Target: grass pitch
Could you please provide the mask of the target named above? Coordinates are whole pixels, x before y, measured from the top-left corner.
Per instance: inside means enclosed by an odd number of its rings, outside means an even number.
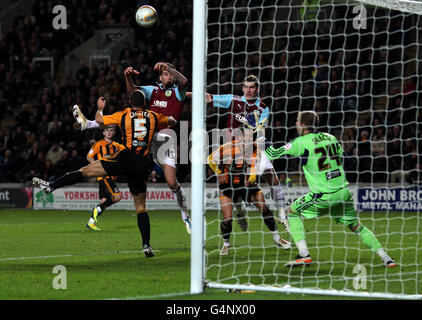
[[[98,224],[102,230],[97,232],[89,231],[85,226],[90,214],[84,211],[37,210],[2,210],[0,214],[0,299],[214,299],[340,299],[335,297],[309,296],[262,292],[249,294],[227,293],[223,290],[207,289],[203,295],[190,296],[190,240],[178,211],[160,211],[150,212],[151,228],[151,243],[156,253],[154,258],[146,258],[141,251],[141,239],[134,213],[127,211],[106,211]],[[386,269],[375,255],[359,243],[359,238],[327,218],[305,221],[310,251],[315,262],[310,268],[287,270],[282,265],[297,254],[295,249],[288,251],[275,247],[258,213],[252,211],[249,215],[249,233],[242,233],[234,220],[232,240],[233,249],[230,255],[221,257],[219,251],[221,242],[217,212],[207,212],[207,279],[224,283],[287,284],[298,287],[312,287],[353,290],[354,269],[358,265],[365,266],[367,275],[366,291],[385,291],[410,294],[421,293],[422,256],[420,236],[422,232],[421,218],[416,213],[391,213],[361,214],[361,222],[372,230],[398,264],[397,268]],[[54,267],[59,265],[66,267],[67,289],[54,289],[53,284],[62,273],[53,273]],[[280,232],[284,238],[290,239],[286,232]]]

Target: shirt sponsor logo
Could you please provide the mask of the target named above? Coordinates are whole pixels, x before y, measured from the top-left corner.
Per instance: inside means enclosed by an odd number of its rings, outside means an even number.
[[[248,122],[246,118],[240,114],[236,114],[235,117],[236,120],[243,123],[247,123]]]
[[[328,172],[326,174],[326,179],[329,180],[330,180],[337,177],[341,175],[341,173],[338,169],[330,172]]]
[[[283,147],[286,151],[290,149],[291,149],[292,145],[292,144],[289,143],[283,146]]]
[[[153,105],[154,107],[165,108],[167,107],[167,101],[154,100],[153,103]]]
[[[146,147],[147,145],[147,143],[143,141],[134,140],[133,142],[132,140],[132,146],[137,147]]]

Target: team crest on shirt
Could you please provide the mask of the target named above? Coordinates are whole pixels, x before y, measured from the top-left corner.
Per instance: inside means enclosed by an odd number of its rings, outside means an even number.
[[[170,97],[172,94],[172,90],[166,90],[165,92],[165,96],[168,97]]]

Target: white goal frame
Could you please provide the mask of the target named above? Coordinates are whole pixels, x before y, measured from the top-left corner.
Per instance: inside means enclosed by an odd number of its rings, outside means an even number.
[[[192,224],[191,247],[191,266],[190,289],[191,294],[202,294],[206,288],[228,289],[262,291],[282,293],[289,293],[368,298],[373,299],[379,298],[396,299],[417,300],[422,299],[422,294],[409,295],[378,292],[354,292],[343,290],[330,290],[306,288],[295,288],[288,285],[282,286],[258,285],[225,284],[214,282],[206,282],[205,277],[205,226],[205,187],[204,162],[198,161],[192,161],[191,182],[191,212]],[[192,103],[192,155],[199,154],[201,159],[205,145],[201,134],[205,131],[206,105],[205,98],[206,78],[205,73],[207,66],[206,62],[207,50],[207,0],[193,0],[193,41],[192,90],[193,94]],[[422,15],[422,1],[408,0],[353,0],[354,2],[407,12]]]

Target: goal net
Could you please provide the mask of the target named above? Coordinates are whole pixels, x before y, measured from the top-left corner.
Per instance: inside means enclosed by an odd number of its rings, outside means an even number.
[[[244,95],[242,81],[250,74],[259,78],[259,98],[271,109],[265,132],[266,142],[278,148],[297,137],[295,124],[298,112],[306,110],[316,111],[320,119],[320,131],[335,135],[344,148],[343,164],[353,197],[359,221],[371,230],[387,253],[395,260],[397,267],[387,268],[378,255],[364,245],[361,238],[340,223],[335,223],[329,214],[315,219],[303,219],[309,252],[313,260],[309,267],[286,268],[284,264],[295,259],[298,251],[290,235],[277,223],[279,235],[293,244],[290,251],[277,247],[260,212],[251,204],[243,203],[248,223],[247,231],[241,231],[234,207],[229,255],[220,255],[223,244],[221,225],[223,218],[216,175],[207,165],[206,174],[206,231],[204,235],[204,282],[207,287],[246,290],[263,290],[292,293],[398,298],[422,298],[421,206],[422,192],[419,188],[422,144],[420,79],[421,55],[421,24],[422,4],[418,1],[374,0],[354,1],[320,0],[209,0],[206,12],[206,92],[215,95]],[[309,191],[301,167],[301,158],[282,158],[272,163],[282,186],[287,206]],[[213,132],[227,128],[231,110],[213,102],[206,104],[206,128],[211,142]],[[273,193],[263,177],[258,177],[258,184],[263,190],[265,202],[276,217],[277,209]],[[209,145],[209,153],[216,150],[222,141]]]

